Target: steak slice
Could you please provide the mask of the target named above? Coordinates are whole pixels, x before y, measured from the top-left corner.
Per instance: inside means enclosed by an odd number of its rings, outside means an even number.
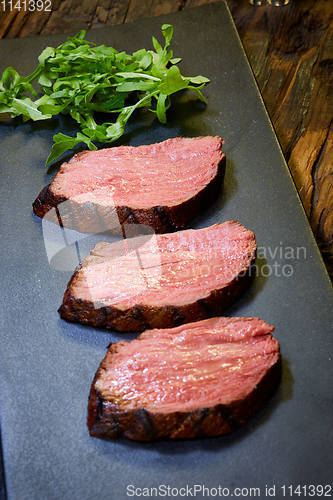
[[[225,168],[225,156],[222,152],[222,141],[220,137],[207,136],[194,138],[173,138],[160,143],[136,147],[124,146],[84,152],[75,155],[68,163],[64,163],[51,184],[43,189],[33,204],[33,211],[42,218],[48,213],[48,218],[66,227],[83,232],[102,232],[106,230],[118,230],[120,224],[134,223],[150,226],[157,232],[170,232],[185,226],[187,222],[206,206],[212,203],[219,193],[223,181]]]
[[[245,288],[249,281],[250,270],[256,254],[256,243],[254,233],[248,230],[237,221],[230,221],[197,230],[188,230],[148,237],[133,238],[115,243],[99,242],[74,273],[67,287],[59,312],[62,318],[95,326],[111,328],[120,331],[142,331],[149,328],[167,328],[221,314]]]
[[[91,389],[88,406],[88,428],[92,436],[103,438],[113,438],[124,437],[135,440],[148,441],[162,438],[181,439],[225,434],[245,424],[249,417],[260,409],[280,381],[280,363],[279,342],[270,334],[275,328],[259,318],[221,317],[208,319],[170,329],[145,331],[136,340],[118,342],[111,345],[95,376]]]

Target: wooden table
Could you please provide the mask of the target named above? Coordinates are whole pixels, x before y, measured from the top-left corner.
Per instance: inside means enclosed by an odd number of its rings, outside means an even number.
[[[330,273],[333,278],[333,149],[332,121],[333,111],[332,86],[333,64],[332,56],[333,30],[333,3],[329,0],[292,0],[288,6],[278,8],[268,5],[257,7],[250,6],[247,0],[227,0],[275,129],[314,233]],[[52,12],[5,11],[0,13],[0,37],[20,37],[43,34],[72,32],[84,28],[97,28],[101,26],[124,23],[147,17],[170,13],[207,3],[213,0],[52,0]]]

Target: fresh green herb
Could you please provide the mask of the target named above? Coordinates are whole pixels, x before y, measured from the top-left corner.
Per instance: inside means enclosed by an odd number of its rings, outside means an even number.
[[[131,55],[103,45],[98,46],[85,40],[85,31],[81,31],[56,48],[46,47],[38,58],[39,63],[34,72],[26,77],[20,75],[10,66],[3,73],[0,82],[0,113],[10,113],[11,117],[22,116],[23,120],[44,120],[58,114],[70,115],[80,126],[81,131],[74,137],[59,133],[54,136],[54,144],[46,163],[47,166],[68,150],[74,148],[77,144],[84,143],[92,150],[97,148],[94,143],[111,143],[123,135],[126,123],[137,108],[145,108],[154,113],[161,123],[166,123],[166,111],[171,106],[170,96],[180,90],[189,89],[195,92],[200,100],[206,102],[200,90],[210,80],[204,76],[184,77],[176,65],[181,59],[173,57],[173,51],[169,49],[173,33],[173,26],[165,23],[161,28],[165,40],[164,47],[153,37],[154,50],[139,49]],[[99,124],[94,120],[97,112],[117,114],[116,121]],[[42,96],[38,95],[32,85],[33,82],[38,82],[42,91]],[[133,94],[138,100],[133,104],[128,104],[133,102]]]

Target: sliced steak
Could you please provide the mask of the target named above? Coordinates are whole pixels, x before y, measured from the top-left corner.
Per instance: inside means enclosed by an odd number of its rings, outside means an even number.
[[[280,357],[278,341],[270,334],[274,327],[257,318],[221,317],[204,320],[171,329],[145,331],[136,340],[118,342],[111,345],[95,376],[91,389],[88,407],[88,424],[90,435],[103,438],[125,437],[129,439],[147,441],[162,438],[180,439],[226,434],[245,424],[249,417],[260,409],[280,381]]]
[[[235,220],[197,230],[188,230],[142,238],[133,238],[115,243],[99,242],[75,272],[68,285],[59,311],[62,318],[96,326],[105,327],[121,331],[142,331],[148,328],[167,328],[221,314],[245,288],[249,280],[250,269],[256,255],[256,243],[254,234]]]
[[[43,189],[33,204],[33,211],[42,218],[47,214],[50,219],[64,226],[84,232],[100,232],[117,229],[120,224],[134,223],[150,226],[157,232],[170,232],[185,226],[187,222],[206,206],[212,203],[220,191],[225,171],[225,156],[222,152],[222,138],[209,136],[193,138],[173,138],[160,143],[136,147],[124,146],[79,153],[68,162],[63,164],[52,183]]]

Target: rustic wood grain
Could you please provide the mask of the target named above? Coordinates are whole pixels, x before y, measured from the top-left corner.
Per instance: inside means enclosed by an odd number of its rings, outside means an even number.
[[[228,2],[247,54],[294,180],[331,277],[333,276],[333,173],[332,123],[333,111],[332,78],[333,74],[332,45],[333,10],[331,2],[323,0],[305,0],[294,2],[283,8],[275,8],[268,6],[250,9],[246,1],[229,0]]]
[[[332,88],[333,62],[332,58],[333,44],[333,3],[329,0],[294,0],[287,6],[278,8],[267,5],[256,7],[250,6],[247,0],[227,0],[254,73],[306,212],[330,273],[333,278],[333,129],[332,125],[333,107]],[[6,11],[0,13],[0,37],[21,37],[42,34],[73,32],[83,28],[96,28],[107,25],[125,23],[141,18],[170,13],[208,3],[212,0],[52,0],[52,12],[41,12]]]

